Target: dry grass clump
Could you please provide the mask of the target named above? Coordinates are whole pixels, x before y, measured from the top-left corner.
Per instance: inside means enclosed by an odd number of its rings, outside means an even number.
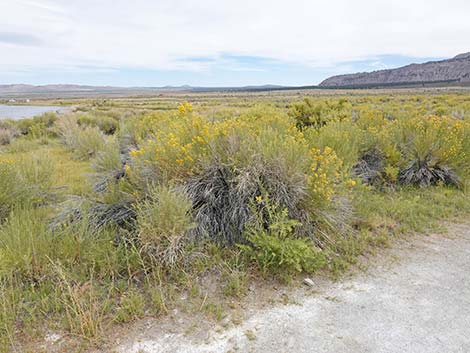
[[[17,138],[21,135],[21,131],[18,127],[18,123],[16,121],[10,120],[0,120],[0,146],[5,146],[10,144],[13,140]]]
[[[269,193],[294,214],[298,216],[301,213],[299,209],[299,198],[306,194],[306,179],[297,191],[292,185],[287,185],[275,172],[262,165],[247,167],[241,170],[237,170],[228,166],[216,165],[207,168],[203,174],[188,179],[183,186],[193,203],[195,220],[197,225],[191,233],[196,238],[209,238],[222,243],[231,244],[244,242],[243,233],[246,224],[252,217],[250,204],[265,192]]]
[[[369,151],[368,151],[362,155],[357,163],[353,168],[352,171],[355,175],[361,179],[363,183],[376,186],[381,185],[384,181],[385,165],[385,158],[380,150],[375,148]]]
[[[136,218],[136,213],[132,203],[124,199],[110,203],[78,197],[72,197],[58,205],[59,212],[50,220],[50,228],[53,230],[59,230],[74,224],[85,222],[88,224],[90,233],[94,234],[100,232],[103,228],[110,227],[120,227],[125,229],[131,227]]]
[[[243,234],[246,223],[250,221],[252,217],[251,202],[261,198],[263,194],[267,193],[281,205],[289,210],[290,215],[299,218],[303,217],[305,212],[300,203],[308,197],[308,181],[305,175],[301,174],[296,178],[293,171],[290,179],[285,178],[282,162],[276,167],[258,159],[259,162],[244,166],[217,164],[210,165],[201,174],[188,179],[184,184],[184,188],[193,202],[194,214],[197,226],[190,232],[194,238],[210,238],[222,243],[231,244],[244,242]]]
[[[136,216],[134,205],[135,198],[130,194],[130,190],[122,190],[122,185],[126,184],[126,164],[129,159],[129,152],[128,141],[125,136],[119,140],[106,138],[105,143],[95,155],[90,162],[95,173],[90,173],[92,180],[93,191],[97,194],[92,197],[71,197],[60,205],[58,214],[51,220],[51,228],[56,229],[66,225],[71,224],[85,220],[90,223],[90,231],[95,232],[100,231],[103,227],[115,226],[127,229],[134,223]],[[72,120],[72,128],[76,127]],[[68,120],[66,124],[71,123]]]
[[[15,136],[15,133],[10,129],[0,127],[0,146],[9,145]]]
[[[461,185],[461,180],[454,170],[446,166],[441,167],[440,165],[431,166],[427,159],[423,161],[412,161],[409,167],[401,170],[398,177],[399,182],[404,185],[415,185],[421,187],[427,187],[440,184],[445,185],[450,185],[460,187]]]

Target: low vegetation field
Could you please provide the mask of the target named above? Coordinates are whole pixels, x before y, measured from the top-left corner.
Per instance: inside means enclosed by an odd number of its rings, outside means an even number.
[[[71,112],[59,115],[50,113],[18,121],[0,120],[0,351],[36,352],[51,331],[69,338],[68,352],[100,345],[112,328],[144,317],[165,315],[175,307],[205,315],[209,320],[221,320],[230,301],[244,297],[251,282],[276,281],[288,285],[302,276],[314,273],[337,277],[364,254],[379,251],[396,236],[438,228],[442,220],[465,218],[470,213],[470,95],[464,93],[360,92],[332,94],[287,93],[171,95],[135,98],[50,100],[42,103],[71,106]]]

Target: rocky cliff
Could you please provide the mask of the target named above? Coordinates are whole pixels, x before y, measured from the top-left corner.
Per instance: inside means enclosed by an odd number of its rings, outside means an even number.
[[[421,64],[412,64],[400,68],[394,69],[376,71],[368,73],[360,73],[334,76],[323,81],[320,85],[322,87],[357,87],[378,86],[397,85],[402,84],[439,83],[470,83],[470,51],[469,53],[461,54],[451,59],[439,61],[434,61]]]

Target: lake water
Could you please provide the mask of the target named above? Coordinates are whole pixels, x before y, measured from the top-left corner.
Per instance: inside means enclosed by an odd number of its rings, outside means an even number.
[[[50,112],[63,111],[65,107],[53,106],[29,106],[7,105],[0,105],[0,119],[11,119],[18,120],[24,118],[30,118],[35,116],[40,115],[46,112]]]

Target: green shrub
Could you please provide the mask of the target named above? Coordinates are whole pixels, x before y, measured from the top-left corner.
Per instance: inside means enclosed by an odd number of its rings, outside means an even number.
[[[21,134],[20,130],[16,127],[16,122],[11,120],[0,120],[0,146],[2,146],[9,145],[13,140],[21,135]]]
[[[62,264],[64,268],[72,271],[74,276],[80,278],[87,278],[92,271],[97,279],[106,279],[118,277],[123,273],[131,269],[139,268],[137,249],[116,241],[116,232],[114,227],[106,227],[96,230],[92,222],[86,215],[80,219],[76,220],[70,224],[64,224],[61,228],[57,228],[51,231],[52,237],[56,239],[55,250],[54,255],[51,259]]]
[[[289,116],[295,119],[297,128],[301,130],[309,127],[320,128],[324,126],[331,121],[340,121],[349,116],[349,107],[346,100],[343,99],[327,101],[329,100],[315,100],[311,98],[305,98],[302,102],[294,103],[291,106],[288,112]]]
[[[99,118],[98,119],[97,125],[103,133],[110,135],[113,134],[117,132],[119,128],[119,121],[117,121],[113,118],[104,116]]]
[[[57,131],[63,142],[79,159],[88,159],[96,156],[96,154],[104,149],[107,142],[109,141],[103,133],[96,127],[85,127],[83,128],[78,125],[77,120],[74,116],[67,116],[62,118],[57,122],[56,127]]]
[[[126,176],[132,186],[133,192],[145,199],[147,192],[146,187],[147,183],[174,183],[182,186],[193,203],[196,227],[192,233],[197,239],[210,238],[216,242],[233,244],[243,240],[243,229],[250,216],[249,204],[265,190],[283,207],[287,208],[290,215],[304,221],[298,232],[308,233],[313,226],[309,214],[313,209],[328,206],[337,192],[340,191],[342,162],[329,146],[321,150],[310,148],[307,140],[296,128],[293,120],[283,112],[268,105],[258,105],[235,118],[213,122],[192,112],[184,112],[176,116],[153,114],[144,118],[148,136],[138,140],[140,147],[130,151],[131,158],[127,167]]]
[[[268,200],[265,205],[258,211],[256,219],[246,227],[245,238],[248,244],[246,245],[239,245],[253,261],[254,260],[263,274],[270,274],[291,275],[302,271],[309,272],[313,272],[322,267],[325,263],[324,255],[320,251],[309,238],[296,238],[293,230],[301,224],[297,221],[289,218],[287,210],[271,204]]]
[[[412,185],[426,187],[442,183],[448,185],[460,186],[462,178],[468,169],[468,159],[465,142],[468,137],[469,124],[456,118],[424,115],[388,120],[381,113],[371,111],[363,114],[357,122],[358,127],[363,131],[363,141],[360,149],[362,153],[354,170],[359,171],[358,175],[365,183],[391,185],[395,184]]]
[[[111,117],[107,116],[96,116],[88,114],[86,115],[81,115],[77,118],[77,122],[79,126],[84,127],[98,127],[104,134],[111,135],[117,132],[119,128],[119,121]]]
[[[94,157],[98,152],[103,150],[106,144],[106,140],[105,138],[98,128],[86,128],[83,130],[79,130],[78,133],[76,143],[77,143],[76,148],[74,152],[79,159],[88,159]]]
[[[54,136],[53,126],[58,119],[57,114],[51,112],[47,112],[43,114],[32,118],[28,118],[22,119],[16,122],[16,125],[19,130],[21,134],[30,136],[32,138],[37,138],[41,137]]]
[[[398,149],[402,155],[405,164],[410,161],[424,161],[429,158],[431,165],[437,165],[458,166],[462,161],[465,152],[462,148],[465,137],[465,123],[456,118],[446,117],[426,116],[400,121],[391,128],[391,138],[396,141]]]
[[[139,268],[137,250],[120,243],[116,243],[116,233],[111,229],[102,229],[96,232],[87,218],[80,219],[71,224],[64,224],[61,228],[51,229],[46,209],[15,208],[11,213],[0,229],[0,278],[14,275],[20,279],[33,280],[39,280],[54,279],[56,275],[54,265],[60,265],[63,270],[71,272],[72,279],[79,280],[89,277],[92,272],[97,279],[108,279],[113,278],[131,269]]]
[[[121,155],[118,142],[115,140],[109,140],[103,147],[96,155],[92,162],[92,166],[95,172],[100,173],[107,173],[114,172],[123,168],[122,164]]]
[[[73,115],[65,115],[58,120],[56,124],[55,129],[58,135],[62,141],[64,145],[70,149],[74,149],[77,145],[78,133],[81,130],[77,122],[77,118]]]
[[[121,155],[119,144],[116,140],[108,140],[101,151],[98,152],[91,162],[91,165],[94,171],[93,182],[93,189],[97,192],[103,192],[116,186],[126,175],[125,165],[122,159],[126,158],[126,155]]]
[[[357,162],[359,157],[361,147],[363,143],[364,134],[362,132],[351,120],[344,120],[342,121],[335,121],[331,122],[320,130],[316,129],[309,129],[304,132],[305,137],[309,143],[309,145],[318,149],[322,150],[326,147],[332,148],[340,159],[341,159],[346,170],[350,170]]]
[[[144,200],[137,205],[137,231],[139,239],[145,252],[164,264],[173,265],[182,257],[184,242],[188,232],[193,226],[193,222],[191,214],[192,208],[192,204],[186,194],[167,187],[152,187],[149,191],[148,198]]]
[[[53,126],[58,119],[58,117],[56,113],[51,112],[47,112],[33,118],[33,120],[34,123],[42,124],[47,127],[49,128]]]
[[[16,153],[27,153],[31,152],[35,150],[40,146],[40,142],[36,140],[21,138],[16,138],[11,141],[11,142],[5,150],[6,151],[11,154]]]
[[[21,134],[26,135],[29,133],[31,127],[34,123],[32,118],[25,118],[23,119],[22,119],[17,122],[17,126],[21,133]]]

